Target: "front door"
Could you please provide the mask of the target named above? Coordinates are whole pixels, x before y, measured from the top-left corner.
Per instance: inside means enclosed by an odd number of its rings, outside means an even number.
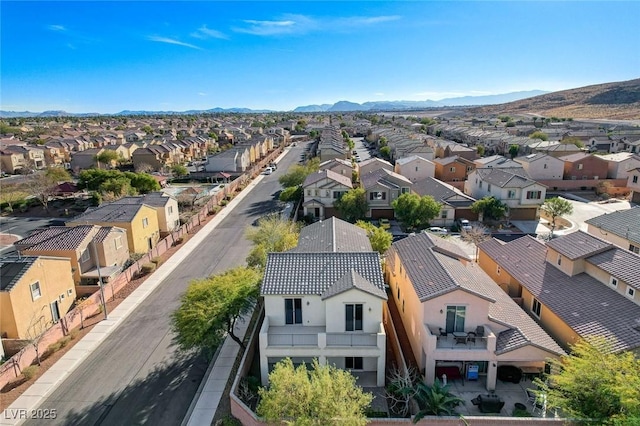
[[[50,307],[51,309],[52,317],[52,321],[53,323],[57,323],[60,319],[60,314],[58,305],[58,301],[54,301],[56,302],[51,303]]]

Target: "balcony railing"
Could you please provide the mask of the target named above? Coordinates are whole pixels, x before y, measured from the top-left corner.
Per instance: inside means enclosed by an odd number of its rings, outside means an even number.
[[[349,334],[327,333],[326,338],[327,346],[377,346],[377,334]]]
[[[312,334],[268,334],[268,346],[318,346],[318,333]]]

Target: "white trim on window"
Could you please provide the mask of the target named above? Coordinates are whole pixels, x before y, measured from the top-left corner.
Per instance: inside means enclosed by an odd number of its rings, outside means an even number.
[[[541,310],[541,303],[535,298],[533,298],[532,303],[531,311],[535,317],[540,318]]]
[[[80,261],[82,263],[86,262],[91,259],[91,255],[89,250],[87,247],[84,252],[83,252],[81,256]]]
[[[618,281],[615,277],[611,276],[609,282],[610,285],[616,288],[617,288],[618,282]]]
[[[635,289],[629,286],[627,288],[626,294],[629,298],[633,299],[635,295]]]
[[[42,295],[39,281],[35,281],[34,283],[30,284],[30,289],[33,302],[34,301],[41,297]]]

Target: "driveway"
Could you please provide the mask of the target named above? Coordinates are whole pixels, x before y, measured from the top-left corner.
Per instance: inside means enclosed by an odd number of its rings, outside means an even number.
[[[562,197],[571,203],[573,207],[573,214],[562,217],[574,223],[572,227],[568,229],[560,231],[555,231],[556,234],[564,234],[573,232],[579,229],[586,232],[587,228],[586,220],[608,213],[631,208],[630,201],[612,201],[607,203],[597,202],[588,202],[578,201]]]

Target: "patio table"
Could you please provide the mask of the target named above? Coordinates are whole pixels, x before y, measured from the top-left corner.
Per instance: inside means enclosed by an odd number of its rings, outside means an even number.
[[[465,332],[453,332],[452,335],[454,336],[456,343],[456,345],[460,343],[465,344],[466,344],[467,337],[467,333]]]

